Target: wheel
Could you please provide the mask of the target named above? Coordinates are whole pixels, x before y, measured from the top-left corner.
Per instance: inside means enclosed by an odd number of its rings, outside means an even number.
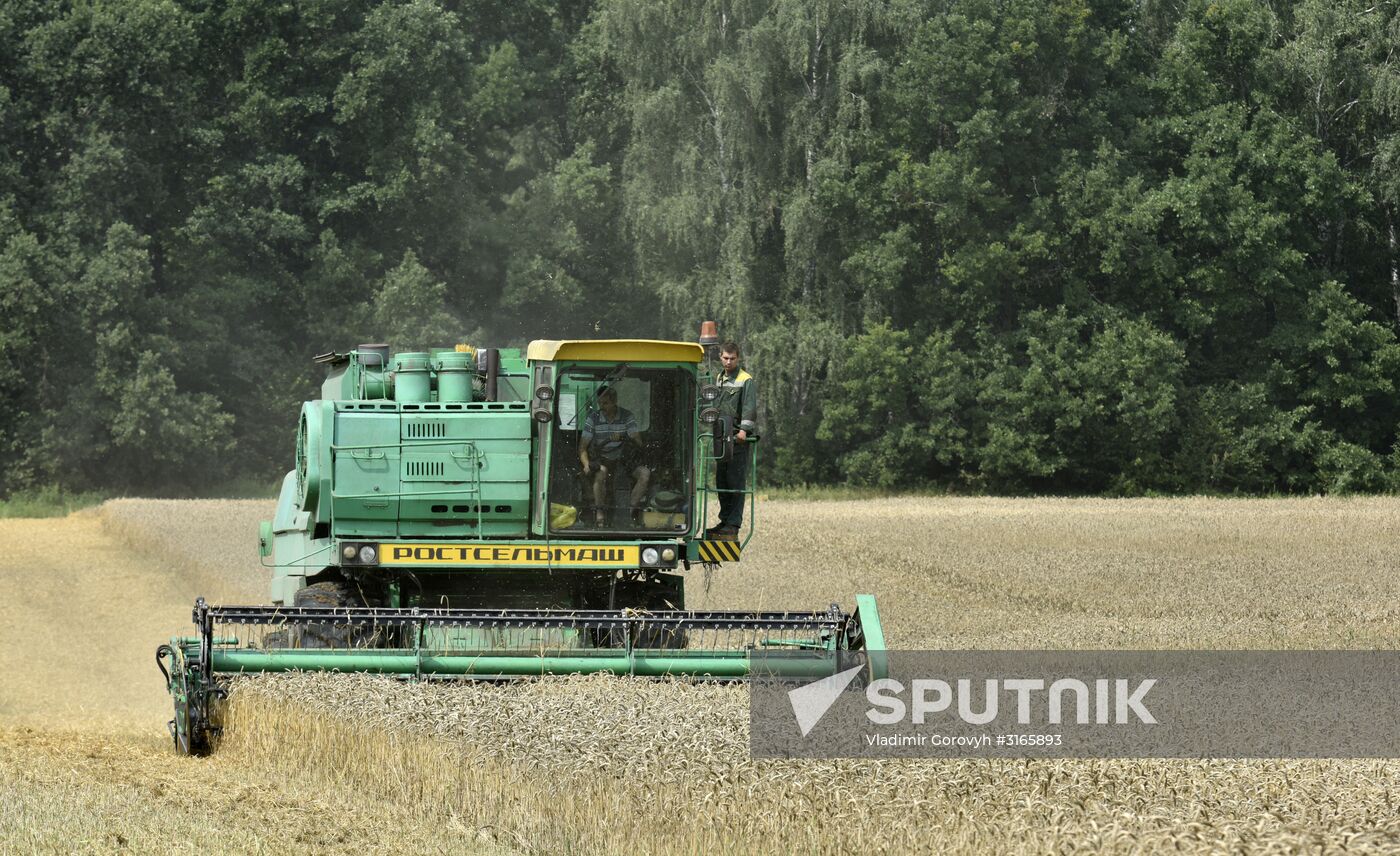
[[[649,589],[646,599],[647,607],[651,612],[681,611],[684,607],[683,591],[667,583],[666,577],[656,577],[656,584]],[[667,650],[680,650],[688,647],[688,633],[683,629],[671,629],[651,628],[640,633],[636,645],[643,647]]]
[[[392,636],[390,627],[329,622],[309,622],[268,633],[266,647],[289,647],[307,649],[346,648],[380,648],[390,644]],[[358,592],[348,584],[337,580],[312,584],[297,591],[293,598],[293,606],[326,609],[342,609],[365,606]]]
[[[176,751],[183,755],[202,756],[209,754],[212,747],[208,724],[197,717],[188,697],[189,685],[182,680],[174,702],[174,719],[169,721],[168,726]]]
[[[668,650],[681,650],[688,647],[688,632],[680,628],[675,630],[644,626],[635,631],[631,647],[639,649]],[[593,647],[604,649],[621,649],[626,647],[626,633],[618,630],[594,630],[593,635]]]
[[[643,613],[671,612],[683,608],[683,596],[662,577],[656,577],[648,581],[635,583],[628,587],[627,594],[633,602],[640,602]],[[688,633],[683,629],[675,629],[645,624],[636,630],[632,643],[635,648],[665,650],[680,650],[688,647]]]
[[[294,607],[337,608],[345,608],[356,604],[347,584],[337,581],[315,583],[302,588],[294,594],[293,603]]]
[[[638,632],[635,647],[646,649],[673,650],[682,650],[688,647],[688,634],[684,629],[670,630],[655,628],[645,628]]]
[[[638,630],[634,643],[635,647],[648,649],[671,650],[681,650],[688,647],[688,634],[686,630],[660,627],[645,626]],[[651,605],[651,611],[655,612],[668,611],[674,609],[671,605],[662,600]]]
[[[291,628],[286,640],[295,647],[306,649],[346,648],[353,647],[357,631],[352,625],[329,622],[309,622]],[[293,599],[293,606],[301,608],[340,609],[352,606],[354,602],[347,586],[341,582],[321,582],[304,587],[296,592]],[[279,632],[284,633],[289,631],[275,631],[270,637]]]

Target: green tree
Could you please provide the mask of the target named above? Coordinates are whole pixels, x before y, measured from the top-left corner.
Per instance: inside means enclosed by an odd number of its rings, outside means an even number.
[[[986,440],[976,452],[980,475],[995,489],[1133,493],[1169,485],[1170,474],[1165,463],[1175,437],[1186,356],[1178,343],[1143,320],[1111,315],[1096,324],[1061,310],[1051,313],[1037,309],[1025,315],[1010,348],[998,354],[979,383],[978,401],[988,421]]]
[[[370,315],[363,337],[377,336],[390,343],[399,351],[426,350],[432,347],[451,346],[463,337],[463,326],[446,308],[447,287],[444,282],[435,280],[410,250],[399,265],[388,272],[376,291],[370,307]]]

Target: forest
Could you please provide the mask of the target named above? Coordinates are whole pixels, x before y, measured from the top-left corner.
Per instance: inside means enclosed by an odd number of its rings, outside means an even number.
[[[234,479],[275,479],[291,466],[297,405],[318,389],[313,354],[382,340],[401,350],[458,342],[516,348],[535,338],[694,338],[702,319],[739,341],[762,389],[763,482],[1002,494],[1367,493],[1400,489],[1400,245],[1400,19],[1396,0],[62,0],[5,0],[0,23],[0,496],[38,487],[170,495]]]

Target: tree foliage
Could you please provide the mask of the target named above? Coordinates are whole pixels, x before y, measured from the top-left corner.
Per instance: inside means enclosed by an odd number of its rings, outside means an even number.
[[[179,490],[233,474],[271,476],[287,466],[296,403],[316,388],[308,356],[374,339],[407,349],[465,341],[515,346],[535,337],[690,337],[705,317],[742,342],[764,390],[765,479],[1017,492],[1363,492],[1400,486],[1400,317],[1400,6],[1339,0],[1137,2],[1133,0],[594,0],[584,3],[417,0],[249,1],[232,6],[173,0],[14,0],[0,9],[0,494],[46,482],[78,489]]]

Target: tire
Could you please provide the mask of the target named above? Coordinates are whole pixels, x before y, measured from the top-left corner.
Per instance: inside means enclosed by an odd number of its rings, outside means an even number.
[[[637,648],[659,650],[681,650],[688,647],[688,633],[683,629],[670,629],[647,625],[636,630],[633,640],[633,646]],[[644,612],[666,612],[676,610],[680,599],[670,588],[660,585],[654,582],[639,585],[633,596],[640,599]]]
[[[313,622],[289,628],[287,640],[295,647],[305,649],[319,649],[356,647],[355,642],[358,632],[351,625],[328,622]],[[339,609],[352,606],[354,602],[347,585],[340,582],[320,582],[305,587],[295,592],[292,605],[299,608]]]
[[[684,630],[668,630],[656,628],[642,627],[633,634],[632,648],[641,649],[666,650],[680,650],[688,647],[688,633]],[[623,631],[613,630],[594,630],[593,647],[604,649],[621,649],[626,647],[626,635]]]
[[[337,581],[315,583],[301,588],[294,595],[292,604],[296,607],[341,608],[352,606],[356,604],[347,584]]]
[[[639,633],[636,643],[637,647],[667,650],[681,650],[688,647],[688,634],[684,629],[670,630],[658,628],[648,628]],[[683,608],[683,599],[677,592],[663,586],[658,590],[649,591],[647,598],[647,608],[654,612],[670,611]]]
[[[634,644],[637,648],[664,650],[681,650],[688,647],[688,632],[683,629],[670,629],[659,627],[645,626],[638,631]],[[675,608],[662,596],[652,597],[648,606],[650,611],[657,612],[669,611]]]
[[[643,629],[638,633],[635,646],[644,649],[671,650],[681,650],[688,647],[688,633],[684,630]]]

